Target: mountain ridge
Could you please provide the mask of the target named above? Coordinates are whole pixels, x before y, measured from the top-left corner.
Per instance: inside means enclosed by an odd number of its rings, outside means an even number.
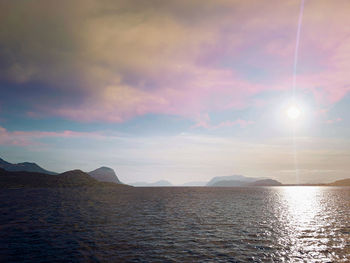
[[[260,178],[248,177],[241,175],[231,175],[229,176],[220,176],[214,177],[205,185],[207,186],[211,186],[215,184],[220,181],[232,181],[249,182],[253,182],[262,179],[266,179],[264,178]]]
[[[51,171],[49,171],[41,167],[37,164],[33,162],[23,162],[14,164],[6,161],[0,158],[0,168],[1,168],[8,171],[14,171],[12,172],[19,171],[32,172],[43,173],[53,175],[57,175],[58,173]]]
[[[335,181],[331,183],[326,184],[326,185],[331,186],[350,186],[350,178],[346,178],[348,179],[343,179]]]
[[[158,187],[156,186],[162,187],[166,187],[173,186],[169,181],[165,180],[160,180],[158,181],[149,183],[145,182],[135,182],[130,184],[130,185],[140,187]]]
[[[123,184],[122,183],[117,176],[114,170],[111,168],[104,166],[101,167],[96,169],[88,173],[90,176],[101,182],[111,182],[119,184]]]
[[[88,174],[80,170],[73,170],[67,171],[63,173],[55,175],[51,175],[47,174],[34,172],[16,171],[8,171],[4,169],[0,168],[0,188],[51,188],[74,187],[87,187],[100,186],[123,187],[131,187],[129,186],[120,184],[105,182],[100,182],[95,179]]]

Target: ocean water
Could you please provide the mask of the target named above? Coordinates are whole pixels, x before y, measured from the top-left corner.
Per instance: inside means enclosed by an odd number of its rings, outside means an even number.
[[[44,189],[0,189],[0,262],[350,262],[350,188],[326,187],[277,187],[255,188],[204,188],[161,187],[157,188],[134,188],[130,189],[108,188]]]

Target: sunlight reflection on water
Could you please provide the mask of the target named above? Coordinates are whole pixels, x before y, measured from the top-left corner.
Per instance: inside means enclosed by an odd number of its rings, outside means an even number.
[[[114,189],[32,189],[4,190],[0,192],[0,231],[0,262],[31,262],[49,262],[207,262],[350,262],[350,188],[324,187],[197,188],[176,188],[134,188],[123,191]]]
[[[342,250],[347,244],[347,240],[339,237],[336,242],[330,237],[334,238],[337,230],[337,221],[334,215],[339,216],[337,209],[332,203],[335,200],[327,199],[328,188],[322,187],[284,187],[280,189],[280,206],[279,221],[284,223],[284,235],[281,235],[279,242],[284,245],[288,245],[290,252],[290,257],[297,259],[304,260],[308,256],[308,262],[338,262],[342,261],[346,262],[347,258],[336,255],[334,251],[329,252],[334,249]]]

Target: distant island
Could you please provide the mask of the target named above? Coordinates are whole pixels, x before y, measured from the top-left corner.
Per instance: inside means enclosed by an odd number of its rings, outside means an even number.
[[[262,178],[247,177],[240,175],[232,175],[230,176],[222,176],[213,178],[208,182],[206,186],[211,187],[245,187],[268,186],[350,186],[350,178],[348,179],[338,180],[334,182],[329,183],[311,184],[283,184],[276,180],[268,178]]]
[[[44,169],[35,163],[26,162],[15,164],[10,163],[0,158],[0,188],[6,188],[10,187],[14,188],[27,187],[66,187],[89,186],[126,186],[118,178],[113,169],[106,167],[102,167],[87,173],[77,169],[61,173],[52,172]]]
[[[54,175],[58,174],[58,173],[46,170],[42,168],[38,165],[36,163],[26,162],[18,163],[16,164],[10,163],[0,158],[0,168],[1,168],[8,171],[20,171],[33,172],[46,174],[50,174]]]
[[[101,167],[88,173],[89,175],[98,181],[103,182],[109,182],[118,184],[122,184],[122,183],[118,178],[114,170],[108,167]]]
[[[46,170],[35,163],[27,162],[13,164],[0,158],[0,188],[40,187],[67,187],[90,186],[127,186],[120,181],[114,170],[108,167],[101,167],[89,172],[85,172],[81,170],[73,170],[62,173],[58,173]],[[275,186],[350,186],[350,178],[336,181],[324,184],[283,184],[275,179],[267,178],[260,178],[248,177],[241,175],[233,175],[229,176],[221,176],[212,178],[209,182],[190,182],[179,186],[190,186],[219,187],[252,187]],[[143,182],[132,183],[131,186],[146,187],[168,187],[173,186],[169,181],[161,180],[153,183]]]
[[[280,186],[284,185],[276,180],[270,179],[264,179],[262,180],[257,180],[252,182],[248,182],[233,180],[226,180],[218,181],[209,186],[211,187],[240,187],[259,186]]]
[[[346,179],[340,180],[338,180],[329,184],[326,185],[333,186],[350,186],[350,178]]]
[[[40,187],[44,188],[63,187],[69,187],[92,186],[97,186],[130,187],[122,184],[118,184],[110,182],[102,182],[95,179],[88,174],[80,170],[73,170],[62,173],[56,175],[39,173],[35,172],[17,171],[7,171],[1,168],[0,169],[0,188],[22,188],[26,187],[35,188]]]
[[[163,180],[159,180],[161,181],[157,181],[152,183],[143,182],[139,182],[131,183],[132,186],[145,187],[166,187],[173,186],[169,181]]]

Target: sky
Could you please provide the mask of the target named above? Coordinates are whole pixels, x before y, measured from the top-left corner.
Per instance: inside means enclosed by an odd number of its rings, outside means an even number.
[[[2,0],[0,4],[0,157],[14,163],[28,161],[35,162],[47,169],[59,172],[77,168],[88,171],[104,166],[112,167],[123,182],[168,180],[176,185],[191,181],[209,181],[212,177],[239,174],[252,177],[269,177],[285,183],[303,183],[326,182],[350,177],[350,82],[349,78],[350,62],[350,1],[305,0],[304,11],[300,13],[301,1],[295,0],[276,1],[246,0],[171,0],[167,1],[105,0],[42,0],[24,1]],[[294,105],[300,110],[300,117],[294,120],[288,117],[287,110]],[[296,53],[298,22],[302,17],[298,52]],[[294,74],[294,60],[297,53],[297,66]],[[293,75],[296,79],[294,95]]]

